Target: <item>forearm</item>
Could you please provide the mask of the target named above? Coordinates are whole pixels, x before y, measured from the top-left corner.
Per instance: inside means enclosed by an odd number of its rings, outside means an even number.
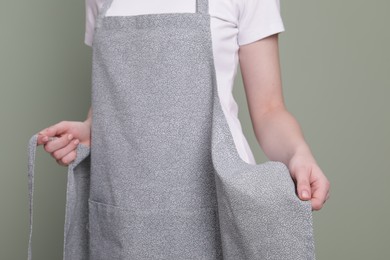
[[[273,161],[279,161],[283,163],[287,166],[292,177],[296,183],[298,193],[301,199],[311,199],[313,209],[317,210],[321,208],[324,202],[329,196],[329,182],[319,167],[305,140],[300,126],[294,116],[287,110],[283,99],[281,75],[280,70],[277,33],[261,40],[248,44],[241,45],[239,51],[240,66],[248,104],[249,111],[256,137],[262,149],[268,158]],[[304,191],[309,194],[304,195]]]
[[[288,165],[292,156],[298,153],[302,154],[304,156],[308,156],[314,160],[311,151],[304,138],[300,125],[292,114],[283,107],[277,107],[267,111],[267,112],[260,115],[254,115],[252,120],[256,137],[263,151],[270,160],[276,161],[280,161]]]

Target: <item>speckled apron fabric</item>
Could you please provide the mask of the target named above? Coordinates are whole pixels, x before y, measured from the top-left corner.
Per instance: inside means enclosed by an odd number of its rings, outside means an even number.
[[[106,0],[97,18],[93,43],[91,148],[79,143],[77,150],[77,159],[69,165],[64,232],[64,260],[82,260],[201,259],[207,260],[282,259],[315,259],[311,201],[302,201],[296,196],[294,183],[286,166],[282,162],[271,161],[255,165],[248,164],[240,158],[220,103],[213,60],[208,0],[197,0],[196,13],[171,13],[128,16],[104,16],[112,0]],[[30,234],[28,258],[31,260],[32,200],[35,153],[37,134],[29,141]]]

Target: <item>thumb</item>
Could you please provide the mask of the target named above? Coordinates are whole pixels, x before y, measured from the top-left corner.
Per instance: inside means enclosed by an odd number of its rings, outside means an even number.
[[[50,137],[60,135],[67,132],[69,128],[68,122],[66,121],[62,121],[45,129],[40,132],[40,133]]]
[[[311,188],[309,179],[310,173],[311,172],[298,172],[296,175],[297,186],[297,190],[299,198],[302,200],[306,200],[311,199]]]

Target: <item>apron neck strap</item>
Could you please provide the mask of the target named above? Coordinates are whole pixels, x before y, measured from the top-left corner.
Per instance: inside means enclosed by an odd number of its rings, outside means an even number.
[[[101,23],[101,21],[106,14],[107,11],[111,5],[113,1],[114,0],[108,0],[104,1],[100,11],[99,11],[96,22],[96,27],[100,27]],[[195,0],[196,2],[196,13],[204,14],[208,14],[209,12],[209,5],[208,1],[210,0]]]
[[[107,0],[105,1],[104,1],[102,6],[100,10],[96,19],[96,22],[95,27],[100,27],[101,23],[101,21],[105,15],[107,11],[111,5],[113,1],[114,0]]]
[[[196,13],[207,14],[209,13],[209,5],[208,7],[209,3],[208,4],[209,0],[196,0]]]

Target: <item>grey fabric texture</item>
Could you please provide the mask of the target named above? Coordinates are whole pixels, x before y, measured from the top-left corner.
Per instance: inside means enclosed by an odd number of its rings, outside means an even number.
[[[67,170],[66,208],[65,211],[64,238],[64,249],[63,259],[72,259],[76,260],[80,259],[89,259],[88,254],[88,241],[89,237],[87,228],[88,224],[88,201],[90,182],[90,148],[83,144],[78,144],[76,151],[77,155],[76,159],[68,165]],[[33,216],[33,202],[34,180],[34,175],[35,157],[37,144],[38,134],[35,134],[29,139],[28,152],[29,208],[30,222],[29,231],[28,254],[28,260],[32,260],[32,238]]]
[[[295,193],[295,186],[287,167],[282,162],[270,161],[256,165],[248,164],[240,158],[220,103],[213,60],[208,0],[197,0],[197,13],[173,13],[126,16],[104,16],[113,0],[107,0],[98,16],[93,40],[91,148],[79,143],[76,160],[68,168],[66,211],[64,230],[64,260],[98,260],[119,259],[123,260],[156,259],[254,260],[259,259],[315,259],[311,201],[301,201]],[[35,158],[36,134],[29,142],[30,220],[29,260],[31,255],[33,162]]]

